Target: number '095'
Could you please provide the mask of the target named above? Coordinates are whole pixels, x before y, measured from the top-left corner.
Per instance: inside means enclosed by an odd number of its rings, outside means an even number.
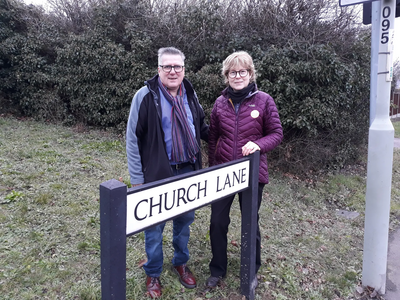
[[[382,17],[384,18],[382,22],[382,31],[381,40],[381,44],[385,44],[388,43],[389,39],[389,35],[390,21],[386,18],[390,18],[389,17],[391,13],[391,10],[389,6],[385,6],[382,11]]]

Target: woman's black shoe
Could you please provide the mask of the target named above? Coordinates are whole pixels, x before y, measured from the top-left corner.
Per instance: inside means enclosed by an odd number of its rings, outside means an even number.
[[[210,288],[213,288],[217,286],[220,282],[220,278],[219,277],[215,277],[211,276],[207,279],[206,284],[206,286]]]

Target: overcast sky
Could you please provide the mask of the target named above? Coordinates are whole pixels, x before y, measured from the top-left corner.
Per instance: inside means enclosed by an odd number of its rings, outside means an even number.
[[[393,61],[394,63],[396,59],[400,59],[400,17],[396,18],[395,19],[395,33],[394,50],[394,54]],[[46,8],[48,0],[24,0],[24,2],[28,4],[41,5],[45,8]],[[338,6],[339,4],[339,0],[338,1]]]

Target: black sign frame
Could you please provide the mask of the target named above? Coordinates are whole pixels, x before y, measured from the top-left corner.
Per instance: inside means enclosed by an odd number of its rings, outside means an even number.
[[[100,228],[101,250],[101,291],[103,300],[126,300],[126,241],[127,195],[141,190],[148,189],[187,177],[191,177],[231,165],[237,164],[247,160],[251,161],[250,162],[249,187],[241,191],[244,199],[251,199],[242,208],[241,247],[241,267],[240,271],[241,283],[241,292],[247,299],[252,300],[255,298],[255,289],[257,284],[256,271],[256,239],[257,219],[258,201],[257,197],[258,193],[259,167],[260,154],[258,151],[248,156],[235,161],[177,176],[155,182],[149,183],[129,190],[125,184],[119,181],[114,179],[104,182],[100,186]],[[227,196],[213,200],[212,202],[219,201]]]

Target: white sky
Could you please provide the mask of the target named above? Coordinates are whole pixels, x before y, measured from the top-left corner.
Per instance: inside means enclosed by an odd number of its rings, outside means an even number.
[[[394,45],[393,58],[393,62],[395,62],[397,58],[398,59],[400,60],[400,17],[396,18],[395,19],[395,32]],[[48,1],[46,0],[25,0],[23,1],[27,4],[41,5],[45,8],[47,7]],[[339,4],[339,0],[337,0],[338,2],[338,6]]]

